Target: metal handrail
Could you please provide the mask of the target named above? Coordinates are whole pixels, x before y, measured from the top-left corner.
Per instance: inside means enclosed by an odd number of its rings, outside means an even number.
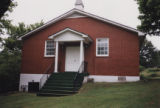
[[[77,73],[76,74],[74,78],[74,86],[79,73],[82,73],[87,72],[87,62],[85,61],[83,61],[80,66]]]
[[[52,68],[52,71],[53,71],[52,67],[53,69],[54,63],[50,63],[52,64],[48,66],[48,67],[41,78],[40,79],[40,89],[41,89],[51,74],[51,72],[50,72]]]

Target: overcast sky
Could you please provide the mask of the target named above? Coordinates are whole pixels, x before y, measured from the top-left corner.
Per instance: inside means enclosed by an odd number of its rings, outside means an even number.
[[[10,15],[10,19],[12,19],[14,24],[18,24],[18,22],[23,22],[26,24],[32,24],[38,22],[40,22],[42,19],[45,23],[46,22],[70,10],[75,7],[74,5],[76,0],[13,0],[15,1],[19,4],[18,5]],[[83,0],[84,6],[85,6],[84,11],[100,16],[125,25],[135,28],[140,24],[140,22],[137,17],[138,17],[139,13],[137,4],[136,4],[135,0]],[[155,37],[153,38],[149,38],[150,41],[151,39],[153,43],[159,50],[160,48],[160,39],[159,37]]]

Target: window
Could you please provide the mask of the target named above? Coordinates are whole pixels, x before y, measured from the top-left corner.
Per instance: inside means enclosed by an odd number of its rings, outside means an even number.
[[[109,54],[109,39],[107,38],[97,38],[96,43],[96,56],[108,56]]]
[[[45,43],[45,57],[53,57],[55,53],[55,45],[53,40],[47,40]]]

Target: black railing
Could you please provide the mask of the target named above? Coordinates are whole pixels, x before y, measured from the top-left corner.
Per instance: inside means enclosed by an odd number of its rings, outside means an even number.
[[[41,89],[49,77],[53,71],[54,67],[53,69],[54,65],[54,63],[52,63],[46,70],[40,80],[40,89]]]
[[[80,66],[77,73],[76,74],[74,78],[74,87],[78,78],[78,74],[83,73],[81,74],[86,73],[87,73],[87,62],[85,61],[83,61]]]

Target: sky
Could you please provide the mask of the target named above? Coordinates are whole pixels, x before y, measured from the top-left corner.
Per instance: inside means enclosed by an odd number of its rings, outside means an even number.
[[[40,22],[42,19],[45,23],[72,9],[76,6],[74,6],[76,0],[13,0],[15,1],[19,4],[9,16],[10,19],[12,19],[14,24],[18,24],[19,22],[23,22],[26,24],[32,24],[38,22]],[[138,9],[138,5],[136,4],[135,0],[82,0],[84,4],[84,11],[94,14],[113,21],[129,26],[135,28],[138,26],[136,25],[140,25],[140,22],[137,17],[138,17],[139,13]],[[157,49],[160,49],[160,37],[154,37],[147,37],[147,39],[152,41],[153,45],[156,46]]]

